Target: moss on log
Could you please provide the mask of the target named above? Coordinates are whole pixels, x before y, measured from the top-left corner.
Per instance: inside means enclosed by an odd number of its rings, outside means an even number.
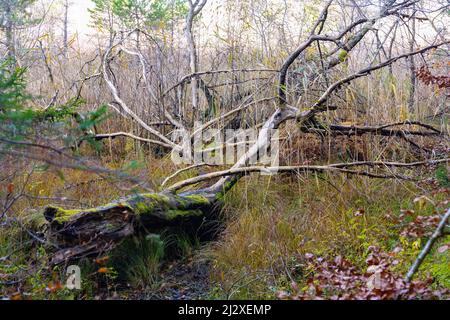
[[[198,192],[177,195],[172,193],[149,193],[133,195],[95,208],[70,210],[54,206],[50,206],[45,209],[43,214],[49,223],[49,240],[60,248],[53,257],[52,263],[58,264],[71,260],[102,253],[113,248],[124,239],[129,236],[143,231],[147,233],[157,233],[166,227],[194,228],[198,227],[211,215],[213,206],[216,201],[215,196],[205,193]]]

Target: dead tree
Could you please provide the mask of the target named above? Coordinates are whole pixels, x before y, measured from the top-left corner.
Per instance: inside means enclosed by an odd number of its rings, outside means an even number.
[[[207,0],[194,0],[196,1],[189,0],[189,10],[188,14],[186,18],[186,25],[185,30],[186,38],[188,45],[189,58],[190,70],[193,74],[197,73],[198,69],[198,56],[196,50],[195,39],[192,31],[193,27],[194,18],[198,15],[206,4]],[[197,91],[198,87],[197,78],[195,74],[191,81],[192,108],[195,115],[198,111],[198,95]]]
[[[53,206],[48,207],[42,212],[49,223],[48,234],[49,239],[60,248],[52,259],[55,264],[89,255],[96,255],[112,249],[127,237],[140,232],[149,233],[157,233],[166,228],[176,227],[194,230],[209,220],[214,219],[214,213],[226,193],[233,188],[240,179],[251,172],[270,172],[274,170],[281,172],[317,172],[330,171],[378,178],[415,179],[399,173],[383,172],[383,168],[411,169],[413,167],[449,162],[447,158],[426,160],[413,163],[383,162],[363,162],[285,167],[281,166],[271,167],[252,166],[251,159],[270,144],[269,133],[271,129],[277,129],[288,121],[295,121],[303,131],[318,130],[330,130],[337,133],[348,134],[352,133],[397,136],[405,132],[392,127],[404,125],[415,126],[422,130],[409,130],[410,134],[426,136],[446,136],[443,132],[425,124],[412,122],[382,125],[375,127],[349,127],[327,124],[318,127],[315,118],[320,115],[336,108],[332,108],[329,103],[332,97],[341,89],[355,80],[367,76],[377,70],[390,66],[400,60],[422,54],[449,42],[435,43],[420,49],[395,56],[379,63],[370,65],[327,85],[317,100],[310,106],[295,107],[290,103],[288,86],[289,68],[305,50],[320,43],[331,47],[327,56],[322,56],[324,69],[328,72],[345,61],[343,51],[347,57],[379,20],[389,16],[397,16],[412,6],[416,1],[403,1],[398,4],[395,0],[387,1],[378,15],[354,21],[341,31],[333,35],[321,35],[327,21],[329,8],[333,5],[333,1],[328,2],[315,24],[308,38],[291,53],[280,67],[278,86],[278,102],[275,109],[265,120],[255,141],[230,169],[214,172],[190,179],[178,182],[157,193],[136,194],[96,208],[75,210],[67,210]],[[103,134],[99,139],[115,136],[124,136],[154,144],[179,152],[184,149],[184,145],[175,143],[168,137],[142,120],[121,97],[109,67],[110,57],[115,49],[137,56],[142,64],[145,82],[146,63],[139,53],[128,50],[124,44],[125,37],[118,42],[111,45],[104,54],[102,69],[102,75],[110,90],[114,102],[109,105],[122,115],[136,121],[153,139],[145,139],[129,133]],[[204,128],[236,115],[248,106],[243,105],[203,125]],[[175,128],[184,128],[183,124],[167,111],[163,120],[169,122]],[[186,191],[180,191],[188,186],[217,179],[207,187]],[[193,81],[199,74],[194,67],[192,75],[188,76]],[[381,172],[372,170],[377,167]],[[262,101],[253,101],[256,105]]]

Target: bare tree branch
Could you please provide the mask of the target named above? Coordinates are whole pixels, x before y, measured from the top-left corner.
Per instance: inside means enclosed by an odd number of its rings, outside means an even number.
[[[450,209],[447,209],[446,213],[442,217],[442,218],[437,227],[428,241],[409,270],[405,278],[406,283],[411,281],[415,273],[419,270],[420,266],[424,260],[431,250],[435,242],[440,238],[445,235],[444,231],[450,217]]]

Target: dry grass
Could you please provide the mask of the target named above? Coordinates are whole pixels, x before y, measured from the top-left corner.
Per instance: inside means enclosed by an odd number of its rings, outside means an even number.
[[[240,184],[236,191],[228,195],[224,213],[231,220],[220,241],[211,246],[209,253],[213,260],[213,278],[217,285],[215,293],[217,297],[236,298],[273,298],[276,289],[288,287],[291,280],[301,281],[306,276],[298,265],[302,256],[306,253],[312,253],[322,256],[342,256],[358,265],[363,266],[368,253],[368,246],[379,246],[390,250],[400,241],[399,230],[387,219],[386,215],[398,216],[402,209],[415,208],[412,201],[422,190],[409,183],[362,178],[350,179],[340,175],[324,175],[320,176],[301,177],[297,180],[277,177],[272,178],[253,177]],[[404,269],[411,261],[413,255],[405,261]],[[430,207],[421,211],[430,215]]]

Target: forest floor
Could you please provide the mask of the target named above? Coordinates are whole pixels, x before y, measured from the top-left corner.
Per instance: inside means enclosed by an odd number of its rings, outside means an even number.
[[[244,179],[225,197],[222,211],[225,227],[216,239],[205,243],[190,237],[173,239],[167,238],[134,239],[124,244],[99,264],[90,258],[81,263],[83,284],[81,290],[71,291],[61,285],[66,277],[64,268],[54,268],[48,265],[53,250],[32,238],[23,228],[36,224],[34,217],[40,217],[42,208],[62,197],[61,204],[77,206],[81,203],[87,207],[103,204],[124,194],[106,180],[92,180],[91,176],[82,172],[65,171],[63,180],[60,173],[48,171],[37,173],[26,187],[28,194],[40,198],[27,197],[14,210],[23,220],[21,226],[13,223],[0,229],[0,297],[28,299],[259,299],[290,298],[359,298],[361,294],[368,295],[369,272],[376,260],[388,285],[376,298],[393,298],[399,289],[391,287],[392,283],[400,283],[436,225],[436,218],[449,206],[450,186],[446,166],[417,172],[425,178],[419,183],[361,177],[351,178],[337,174],[313,174],[301,177],[255,175]],[[415,279],[420,282],[414,289],[416,293],[402,298],[420,298],[427,294],[436,293],[437,298],[449,297],[450,283],[450,250],[442,250],[450,240],[449,235],[440,240],[425,261]],[[159,169],[149,168],[152,177],[158,180],[158,171],[162,178],[167,171],[162,165]],[[305,292],[310,294],[313,283],[316,291],[312,296],[304,296]],[[329,283],[339,283],[338,287],[330,290]],[[168,242],[174,249],[168,250]]]
[[[128,297],[134,299],[153,299],[176,300],[192,300],[208,298],[211,286],[210,279],[210,263],[208,262],[194,260],[193,257],[188,257],[171,263],[161,270],[161,277],[164,281],[160,288],[148,295],[140,293],[139,292],[134,296]]]

